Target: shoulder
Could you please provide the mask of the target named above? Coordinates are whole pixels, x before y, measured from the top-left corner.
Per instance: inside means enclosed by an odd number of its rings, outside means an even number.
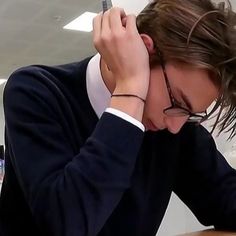
[[[66,73],[73,73],[73,65],[75,68],[75,63],[71,64],[61,65],[56,66],[38,65],[32,65],[20,68],[13,72],[10,76],[7,82],[6,87],[20,83],[25,82],[30,82],[30,80],[40,80],[38,79],[45,80],[50,79],[54,77],[57,77]]]
[[[10,91],[14,88],[19,87],[23,89],[35,89],[38,87],[46,86],[47,87],[54,87],[55,84],[62,83],[72,82],[78,78],[79,76],[84,77],[86,76],[86,71],[88,63],[91,58],[87,58],[79,62],[75,62],[61,65],[52,66],[42,65],[32,65],[20,68],[13,72],[10,76],[6,84],[4,94]]]
[[[30,65],[32,66],[23,67],[18,69],[12,73],[7,81],[6,85],[5,85],[3,97],[4,102],[13,101],[16,99],[19,99],[19,97],[27,96],[30,94],[35,94],[35,95],[45,90],[45,86],[48,82],[50,77],[52,76],[47,68],[44,67],[39,65]]]
[[[180,135],[181,145],[185,151],[190,151],[190,152],[199,150],[212,149],[210,150],[216,149],[216,146],[215,141],[211,133],[202,125],[191,123],[186,123],[183,127],[179,135]]]
[[[212,135],[211,134],[203,125],[194,123],[186,123],[183,127],[180,133],[180,136],[183,138],[191,140],[195,140],[200,139],[200,140],[205,139],[212,139]]]

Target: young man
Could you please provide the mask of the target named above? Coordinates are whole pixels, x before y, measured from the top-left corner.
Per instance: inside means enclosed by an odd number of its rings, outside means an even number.
[[[235,31],[233,23],[233,12],[213,5],[209,0],[155,0],[136,18],[131,15],[126,16],[122,9],[114,8],[96,17],[94,21],[94,42],[99,54],[82,62],[52,67],[44,66],[32,66],[20,69],[10,77],[5,89],[4,100],[6,123],[6,173],[2,188],[0,207],[0,226],[2,235],[31,235],[80,236],[85,235],[114,236],[118,235],[155,236],[173,191],[189,206],[200,222],[206,225],[214,225],[217,229],[236,230],[236,171],[228,165],[224,158],[217,150],[211,135],[200,125],[196,124],[208,117],[205,111],[214,100],[223,108],[229,108],[222,120],[222,129],[232,126],[234,132],[235,100]]]

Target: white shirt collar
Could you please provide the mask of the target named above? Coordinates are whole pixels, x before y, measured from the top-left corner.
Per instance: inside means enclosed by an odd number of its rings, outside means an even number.
[[[99,54],[96,54],[89,62],[86,73],[86,83],[89,100],[94,110],[98,117],[99,118],[100,118],[107,107],[109,107],[111,94],[110,93],[103,80],[100,69],[100,58],[101,58]]]

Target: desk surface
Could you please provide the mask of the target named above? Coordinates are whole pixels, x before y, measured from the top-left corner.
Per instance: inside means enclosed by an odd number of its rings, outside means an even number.
[[[204,230],[206,231],[201,231],[192,233],[188,233],[179,235],[177,236],[236,236],[236,232],[224,232],[220,231],[208,230]]]

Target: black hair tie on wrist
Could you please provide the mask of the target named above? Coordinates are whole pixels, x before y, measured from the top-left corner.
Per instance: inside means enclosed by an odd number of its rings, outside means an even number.
[[[137,95],[133,94],[112,94],[111,97],[135,97],[139,99],[143,102],[145,103],[146,102],[145,99],[144,99]]]

